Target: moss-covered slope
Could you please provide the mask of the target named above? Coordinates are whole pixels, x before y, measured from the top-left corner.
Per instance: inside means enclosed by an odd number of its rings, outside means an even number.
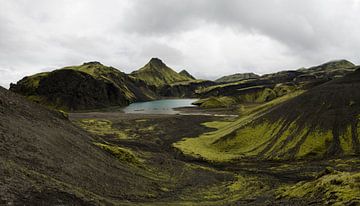
[[[276,73],[268,74],[258,77],[248,74],[242,74],[227,76],[216,81],[220,83],[197,90],[197,94],[203,99],[199,103],[204,103],[211,100],[218,99],[225,97],[233,99],[239,104],[250,103],[263,103],[282,96],[290,92],[297,90],[306,90],[314,87],[336,78],[340,78],[349,73],[355,71],[357,67],[352,63],[346,60],[339,60],[325,63],[321,65],[312,67],[307,69],[301,69],[294,71],[281,71]],[[236,81],[236,79],[240,79],[243,77],[250,77],[246,79]],[[214,107],[216,107],[216,104],[210,104]],[[224,104],[219,104],[219,106],[224,106]],[[203,104],[204,107],[209,104]]]
[[[276,99],[266,104],[254,109],[234,122],[228,124],[212,134],[193,139],[187,139],[174,145],[186,153],[193,155],[198,155],[210,160],[229,160],[239,158],[274,159],[282,159],[324,158],[329,157],[360,154],[360,149],[359,138],[360,126],[358,125],[360,110],[360,69],[355,72],[347,75],[346,77],[334,80],[312,89],[298,96],[276,106],[268,106],[285,98]]]
[[[172,69],[170,68],[159,59],[157,58],[152,58],[146,65],[138,70],[131,73],[131,76],[141,80],[145,82],[149,85],[159,88],[165,85],[168,85],[177,82],[191,81],[193,79],[184,75],[180,74],[176,72]]]
[[[98,62],[89,62],[79,66],[72,66],[50,72],[38,74],[24,78],[15,84],[11,85],[10,90],[26,96],[30,99],[39,103],[59,109],[70,110],[76,110],[93,109],[111,106],[123,106],[135,101],[142,101],[154,99],[156,96],[152,90],[142,81],[129,76],[112,67],[108,67],[103,65]]]

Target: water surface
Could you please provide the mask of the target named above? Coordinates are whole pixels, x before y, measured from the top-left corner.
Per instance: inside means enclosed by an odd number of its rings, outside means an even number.
[[[180,112],[174,110],[174,108],[185,107],[193,107],[194,105],[190,104],[198,100],[196,99],[163,99],[165,100],[160,100],[144,102],[133,103],[123,109],[124,113],[132,113],[153,114],[176,114]]]

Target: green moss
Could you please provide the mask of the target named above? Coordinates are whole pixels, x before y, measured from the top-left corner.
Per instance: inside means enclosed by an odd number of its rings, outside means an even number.
[[[264,191],[268,189],[264,181],[256,177],[252,176],[246,176],[236,175],[236,179],[231,184],[227,186],[231,193],[232,192],[236,192],[236,194],[240,197],[244,198],[254,197],[260,194]]]
[[[98,143],[93,143],[97,146],[114,156],[119,160],[122,162],[134,164],[136,164],[140,163],[139,159],[129,150],[118,146],[113,146],[108,144]]]
[[[69,114],[66,112],[62,110],[56,110],[64,117],[62,118],[69,119]]]
[[[360,204],[360,173],[338,172],[335,171],[330,174],[324,175],[312,181],[308,182],[300,182],[293,186],[287,186],[283,187],[278,190],[278,198],[316,198],[321,197],[324,204],[329,205],[355,205]]]
[[[264,121],[258,122],[253,121],[258,119],[267,112],[269,108],[282,102],[294,96],[297,91],[274,100],[268,103],[249,109],[244,109],[244,111],[236,121],[222,124],[216,123],[218,122],[205,124],[218,130],[217,131],[204,134],[196,138],[186,138],[181,141],[174,144],[174,146],[181,150],[185,154],[211,161],[229,161],[233,159],[254,157],[259,158],[277,160],[290,159],[294,158],[298,159],[309,158],[320,158],[325,156],[330,144],[333,140],[333,135],[331,130],[326,131],[304,127],[299,128],[297,124],[296,120],[289,124],[281,121],[275,122]],[[344,133],[340,135],[340,145],[345,155],[354,154],[352,143],[351,129],[350,126]]]
[[[132,92],[124,83],[125,74],[115,68],[102,65],[101,63],[95,62],[89,62],[79,66],[73,66],[62,68],[65,69],[69,69],[86,73],[94,77],[94,78],[103,80],[111,83],[117,86],[123,93],[125,97],[131,101],[135,99],[135,95]]]
[[[270,101],[276,98],[277,96],[275,92],[271,89],[269,88],[265,88],[262,86],[257,86],[253,87],[250,87],[238,90],[240,91],[244,91],[244,94],[239,95],[238,97],[241,103],[262,103]]]
[[[108,120],[102,119],[81,119],[83,120],[76,121],[75,124],[79,125],[79,126],[88,131],[91,133],[102,136],[113,135],[121,139],[127,139],[127,135],[126,133],[115,128],[113,128],[112,122]]]
[[[340,145],[344,154],[346,155],[350,155],[354,154],[352,142],[352,138],[351,127],[350,124],[347,129],[341,134],[339,140],[340,138]]]
[[[331,142],[333,138],[332,132],[330,131],[316,131],[317,130],[310,132],[310,133],[306,138],[305,143],[301,144],[299,152],[297,153],[297,157],[300,158],[311,156],[312,157],[320,157],[324,155],[326,153],[329,142]]]
[[[208,122],[201,124],[209,128],[213,128],[218,129],[222,128],[230,124],[231,124],[231,122],[219,121],[216,121],[212,122]]]
[[[296,86],[283,84],[278,84],[274,87],[274,91],[278,97],[283,96],[298,89]]]
[[[20,88],[17,88],[17,92],[18,92],[26,96],[36,95],[37,93],[37,89],[39,86],[40,81],[44,78],[50,73],[47,72],[42,72],[44,73],[40,73],[30,76],[26,77],[20,80],[17,85],[20,85]]]

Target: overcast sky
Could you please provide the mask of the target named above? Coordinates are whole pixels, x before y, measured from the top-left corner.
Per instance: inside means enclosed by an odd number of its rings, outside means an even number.
[[[213,79],[223,75],[241,72],[254,72],[259,74],[314,65],[336,59],[348,59],[356,64],[360,64],[360,0],[185,0],[12,0],[0,0],[0,85],[7,87],[10,82],[15,82],[27,75],[71,65],[78,65],[88,61],[99,61],[106,65],[113,66],[125,72],[130,72],[144,65],[152,57],[159,57],[169,66],[177,70],[186,69],[196,77]]]

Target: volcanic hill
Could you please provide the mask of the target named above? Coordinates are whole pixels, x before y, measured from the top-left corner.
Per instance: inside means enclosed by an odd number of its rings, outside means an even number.
[[[159,88],[163,86],[178,82],[182,82],[189,81],[193,80],[193,78],[178,73],[172,69],[170,68],[159,59],[157,58],[152,58],[146,65],[138,70],[131,73],[130,76],[132,76],[145,82],[149,85],[154,86]]]
[[[287,160],[292,159],[319,159],[333,157],[338,157],[356,155],[360,154],[359,134],[360,130],[359,122],[360,106],[360,69],[348,74],[345,77],[333,80],[302,93],[300,91],[289,94],[296,97],[288,98],[288,94],[281,98],[276,99],[264,105],[257,107],[236,121],[228,124],[214,133],[197,138],[185,140],[174,145],[181,149],[187,154],[198,155],[208,159],[218,160],[247,159]]]
[[[143,101],[155,99],[157,96],[148,85],[144,82],[138,79],[131,77],[124,73],[112,67],[105,66],[98,62],[89,62],[79,66],[73,66],[67,67],[50,72],[36,74],[22,79],[15,84],[11,84],[10,89],[12,91],[26,96],[30,99],[34,101],[54,108],[66,110],[80,110],[93,109],[114,106],[123,106],[136,101]]]

